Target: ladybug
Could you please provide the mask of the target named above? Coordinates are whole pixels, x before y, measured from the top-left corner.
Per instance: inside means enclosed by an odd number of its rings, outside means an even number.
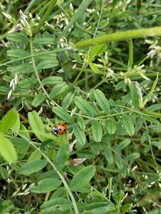
[[[67,125],[64,123],[57,123],[59,124],[55,124],[57,125],[53,127],[52,132],[56,135],[60,134],[64,134],[65,133],[67,129]]]

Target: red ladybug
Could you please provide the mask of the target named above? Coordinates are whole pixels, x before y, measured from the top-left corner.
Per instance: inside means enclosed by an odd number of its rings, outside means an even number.
[[[57,125],[53,127],[52,131],[55,135],[60,134],[64,134],[65,133],[67,129],[67,125],[64,123],[57,123],[59,124],[55,124]]]

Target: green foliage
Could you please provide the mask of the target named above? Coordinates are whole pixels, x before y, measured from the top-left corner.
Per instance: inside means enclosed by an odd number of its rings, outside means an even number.
[[[45,178],[47,179],[43,179],[39,181],[37,185],[33,186],[30,187],[30,191],[36,193],[45,193],[50,192],[56,189],[61,185],[61,181],[57,179],[51,178]]]
[[[0,9],[1,39],[0,80],[0,104],[1,108],[0,137],[0,169],[1,189],[0,212],[5,213],[76,213],[87,213],[91,214],[104,213],[114,214],[123,213],[158,213],[160,205],[160,139],[161,124],[160,83],[160,56],[161,52],[160,37],[160,4],[156,1],[108,1],[103,0],[93,1],[89,0],[77,1],[73,0],[61,1],[28,1],[24,3],[19,1],[9,2],[2,0]],[[65,133],[56,135],[52,134],[52,128],[58,123],[65,123],[68,127]],[[20,7],[20,16],[16,15]]]
[[[46,164],[47,164],[45,160],[36,160],[31,162],[30,162],[23,165],[18,169],[18,173],[25,175],[29,175],[33,173],[38,171],[46,166]]]
[[[68,200],[62,197],[57,197],[59,198],[54,198],[49,200],[49,201],[43,203],[42,207],[41,205],[42,212],[40,213],[45,214],[55,212],[60,212],[58,211],[63,212],[63,211],[65,212],[70,211],[70,210],[72,206],[71,202]]]
[[[81,192],[83,187],[85,187],[92,178],[94,176],[95,172],[95,167],[93,166],[89,166],[85,167],[76,173],[71,181],[70,185],[70,189],[73,191],[76,191]]]
[[[19,125],[20,127],[19,115],[15,109],[11,109],[11,110],[7,112],[7,113],[3,118],[0,125],[0,131],[3,132],[7,132],[8,130],[12,128],[15,131],[19,132],[19,127],[20,129]]]
[[[74,134],[77,140],[80,145],[84,145],[86,142],[86,138],[85,133],[80,127],[78,124],[74,124],[72,125],[74,133]]]
[[[42,134],[44,133],[44,129],[43,124],[40,117],[39,116],[36,111],[32,111],[34,112],[30,112],[29,111],[28,116],[29,123],[33,132],[37,137],[39,140],[43,141],[44,138],[43,138]]]
[[[101,123],[100,123],[97,121],[92,121],[92,124],[91,129],[94,141],[99,142],[101,142],[102,136],[103,135],[102,132],[102,128]]]
[[[121,121],[128,135],[133,136],[135,131],[135,130],[132,118],[126,114],[123,114],[121,118]]]
[[[5,137],[1,132],[0,134],[0,153],[3,158],[9,163],[12,163],[16,161],[17,159],[17,155],[15,149],[10,140]]]
[[[104,94],[101,90],[97,89],[94,91],[94,95],[98,105],[99,105],[102,110],[108,114],[110,113],[110,107],[109,103]]]

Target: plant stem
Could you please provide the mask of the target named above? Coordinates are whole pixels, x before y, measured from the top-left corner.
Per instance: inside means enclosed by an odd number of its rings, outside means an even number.
[[[128,67],[128,71],[132,71],[131,70],[133,66],[133,43],[132,39],[130,39],[129,44],[129,54]]]
[[[128,40],[128,39],[141,38],[150,37],[161,36],[161,27],[155,27],[151,28],[145,28],[134,30],[130,30],[122,32],[118,32],[101,36],[91,39],[84,40],[79,42],[75,44],[73,44],[73,48],[83,48],[89,46],[95,46],[101,44],[115,41]]]
[[[33,142],[29,141],[26,137],[21,135],[20,133],[19,136],[20,136],[24,139],[28,141],[29,144],[42,154],[42,155],[47,161],[51,166],[53,169],[57,174],[61,180],[70,197],[73,204],[73,209],[74,207],[75,214],[79,214],[79,213],[76,202],[72,193],[67,183],[62,174],[58,171],[56,167],[53,163],[44,152],[40,151],[42,150],[36,146]]]
[[[51,99],[48,93],[42,84],[40,78],[36,67],[35,58],[33,57],[34,53],[33,48],[33,42],[31,37],[30,42],[30,50],[32,57],[31,56],[33,68],[35,72],[35,75],[40,86],[42,90],[46,96],[51,102],[54,106],[58,106],[59,108],[59,105]]]

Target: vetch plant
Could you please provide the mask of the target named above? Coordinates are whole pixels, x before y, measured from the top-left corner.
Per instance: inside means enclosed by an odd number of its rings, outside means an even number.
[[[2,31],[2,42],[0,72],[1,76],[0,85],[0,104],[1,108],[0,139],[0,173],[1,197],[0,206],[4,213],[79,213],[148,213],[160,211],[160,139],[160,126],[161,110],[159,85],[160,81],[160,33],[158,5],[157,1],[144,3],[132,1],[98,1],[84,0],[80,2],[74,1],[58,1],[52,0],[48,2],[29,1],[26,5],[17,1],[13,4],[2,1],[1,11],[6,20],[1,21]],[[20,17],[16,14],[21,7]]]

